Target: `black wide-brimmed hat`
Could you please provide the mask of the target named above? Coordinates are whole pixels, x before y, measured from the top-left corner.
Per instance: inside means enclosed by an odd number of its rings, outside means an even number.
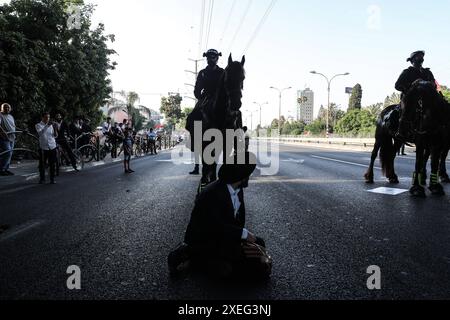
[[[248,178],[252,175],[256,168],[256,157],[253,153],[245,152],[245,160],[242,164],[243,159],[242,155],[240,160],[239,157],[235,156],[227,161],[225,164],[223,164],[219,171],[219,180],[220,180],[228,184],[232,184]]]
[[[411,60],[416,56],[420,54],[425,55],[425,51],[421,50],[419,51],[417,51],[413,52],[407,60],[407,62],[413,61]]]

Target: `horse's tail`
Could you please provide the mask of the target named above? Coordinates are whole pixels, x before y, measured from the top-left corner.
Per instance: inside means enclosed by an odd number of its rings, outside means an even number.
[[[380,145],[380,159],[382,171],[383,175],[387,176],[387,174],[390,174],[391,170],[392,162],[396,152],[394,145],[393,139],[389,134],[383,133],[377,136],[378,141],[379,139]]]

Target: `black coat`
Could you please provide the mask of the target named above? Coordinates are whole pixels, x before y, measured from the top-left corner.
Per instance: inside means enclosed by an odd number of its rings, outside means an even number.
[[[400,76],[395,85],[396,90],[400,91],[404,94],[409,90],[413,82],[419,79],[435,83],[435,79],[433,74],[429,68],[424,68],[418,69],[414,67],[410,67],[402,72]]]
[[[214,70],[208,67],[199,72],[195,87],[194,92],[195,97],[199,100],[206,96],[214,96],[218,88],[220,80],[225,70],[217,66]]]
[[[239,194],[239,198],[241,205],[236,219],[234,215],[234,210],[230,194],[227,185],[219,180],[208,186],[197,198],[185,236],[185,243],[191,246],[206,249],[219,249],[233,248],[241,245],[243,229],[245,225],[245,211],[244,194],[242,190]]]

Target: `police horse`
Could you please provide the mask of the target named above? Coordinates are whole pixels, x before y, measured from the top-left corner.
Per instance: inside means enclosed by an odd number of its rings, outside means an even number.
[[[403,143],[411,143],[416,145],[416,156],[415,169],[410,193],[415,197],[426,197],[425,191],[426,169],[426,152],[431,155],[431,172],[429,189],[433,195],[445,195],[444,190],[439,181],[438,173],[442,154],[445,147],[445,127],[447,123],[446,108],[443,108],[442,97],[438,95],[432,82],[420,80],[415,82],[405,96],[405,113],[404,118],[408,128],[408,139],[400,139],[397,135],[401,110],[399,105],[388,106],[381,114],[377,121],[375,139],[376,139],[369,167],[365,177],[367,183],[374,183],[374,164],[379,152],[383,174],[388,178],[390,183],[399,183],[398,177],[395,172],[394,162],[397,152]]]
[[[245,61],[245,56],[243,56],[241,61],[233,61],[231,53],[228,59],[228,64],[219,82],[217,91],[214,97],[209,97],[198,102],[191,116],[188,120],[187,128],[191,136],[191,150],[195,153],[195,141],[202,141],[202,176],[198,190],[198,194],[208,185],[217,180],[217,165],[219,161],[220,154],[211,154],[216,159],[212,164],[204,162],[203,155],[206,148],[211,145],[215,141],[203,141],[204,133],[210,129],[217,129],[222,133],[223,141],[223,159],[230,155],[226,151],[230,141],[226,142],[226,133],[227,129],[232,129],[238,133],[231,143],[236,153],[237,146],[245,145],[245,139],[243,130],[242,115],[240,109],[242,105],[241,101],[242,97],[243,84],[245,79],[245,71],[244,67]],[[195,136],[193,121],[202,123],[202,137]]]

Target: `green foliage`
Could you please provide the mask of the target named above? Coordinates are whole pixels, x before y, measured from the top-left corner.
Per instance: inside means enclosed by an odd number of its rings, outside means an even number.
[[[131,119],[133,127],[136,131],[139,131],[143,129],[144,127],[144,123],[146,119],[141,113],[141,111],[136,108],[133,107],[131,110]]]
[[[160,112],[165,115],[166,119],[166,126],[171,132],[182,120],[184,115],[181,108],[182,97],[178,94],[174,95],[170,95],[169,97],[161,97],[161,103]]]
[[[363,92],[362,88],[360,84],[356,84],[353,88],[352,93],[350,97],[349,106],[348,110],[351,111],[349,110],[361,109],[362,105],[361,106]]]
[[[177,128],[182,129],[184,129],[186,126],[187,118],[193,110],[193,108],[186,108],[182,111],[182,115],[178,123]]]
[[[325,134],[326,130],[326,123],[324,120],[320,119],[316,119],[313,123],[310,124],[305,127],[305,131],[310,133],[311,134],[316,135]]]
[[[449,88],[445,86],[441,86],[441,90],[444,96],[449,103],[450,101],[450,88]]]
[[[292,123],[287,122],[283,125],[282,130],[282,135],[300,135],[304,133],[305,127],[306,126],[304,122],[298,121],[294,121],[296,122],[290,122]]]
[[[274,129],[278,130],[279,128],[279,121],[278,119],[274,119],[271,124],[271,129]],[[281,116],[280,121],[281,119],[281,127],[282,129],[284,125],[286,121],[286,120],[284,116]]]
[[[94,9],[93,5],[83,5],[82,1],[52,0],[31,1],[27,0],[13,0],[8,4],[0,5],[0,101],[11,103],[16,121],[31,128],[40,118],[40,113],[45,110],[52,113],[63,112],[70,118],[76,115],[84,115],[91,119],[94,126],[100,122],[101,114],[99,109],[107,99],[111,91],[111,86],[108,78],[110,70],[114,69],[116,63],[110,61],[110,56],[116,52],[108,48],[107,43],[114,40],[114,36],[105,34],[102,23],[91,30],[91,17]],[[65,11],[70,3],[81,3],[81,28],[69,30],[66,23],[70,15]]]
[[[385,108],[389,106],[394,105],[400,104],[401,98],[400,94],[396,92],[395,92],[388,96],[387,96],[384,102],[384,106]]]
[[[340,134],[350,134],[354,135],[363,134],[367,134],[375,132],[376,122],[376,117],[368,109],[364,109],[360,110],[357,109],[349,111],[337,124],[336,127],[336,132]]]
[[[380,114],[384,108],[384,104],[382,103],[375,103],[377,104],[368,105],[370,106],[363,108],[366,110],[373,116],[377,118]]]

